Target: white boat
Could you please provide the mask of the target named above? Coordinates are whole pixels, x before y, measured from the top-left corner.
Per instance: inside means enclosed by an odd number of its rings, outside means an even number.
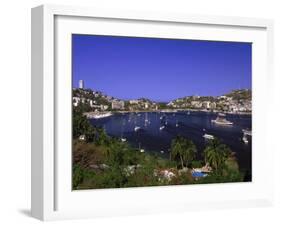
[[[139,143],[139,150],[142,154],[143,153],[146,151],[142,148],[141,147],[141,143]]]
[[[164,154],[164,151],[160,151],[161,154]]]
[[[248,144],[248,141],[247,136],[244,135],[242,139],[245,144]]]
[[[86,117],[89,118],[99,119],[108,117],[112,115],[112,113],[110,112],[103,113],[89,112],[90,113],[85,113]]]
[[[252,131],[246,129],[242,129],[243,134],[245,135],[252,136]]]
[[[229,121],[225,119],[225,114],[221,113],[220,112],[215,120],[211,120],[211,122],[219,125],[233,125],[233,122]]]
[[[126,141],[126,138],[121,138],[121,141],[124,142]]]
[[[214,139],[214,136],[209,134],[206,134],[206,133],[202,136],[206,139]]]
[[[180,124],[176,123],[176,127],[180,126],[178,125]]]
[[[233,125],[233,122],[228,121],[225,119],[224,121],[216,119],[217,120],[210,120],[214,123],[220,125]]]
[[[135,126],[134,131],[136,132],[142,128],[138,126]]]
[[[166,127],[164,126],[162,126],[158,129],[162,130]]]

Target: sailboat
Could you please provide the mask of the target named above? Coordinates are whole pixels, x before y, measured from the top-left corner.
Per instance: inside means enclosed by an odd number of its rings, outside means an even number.
[[[245,144],[248,144],[248,140],[246,135],[244,135],[242,139]]]
[[[159,130],[163,130],[165,127],[166,126],[160,126]]]
[[[136,132],[142,128],[138,126],[135,126],[134,129],[135,133]]]
[[[149,123],[150,125],[149,119],[148,121],[147,111],[145,114],[145,125],[144,123],[145,128]]]
[[[214,136],[210,134],[205,133],[203,136],[206,140],[207,139],[213,140],[214,138]]]
[[[124,118],[121,128],[121,138],[120,138],[122,142],[125,142],[126,140],[126,138],[123,138],[124,127],[125,123],[125,119]]]

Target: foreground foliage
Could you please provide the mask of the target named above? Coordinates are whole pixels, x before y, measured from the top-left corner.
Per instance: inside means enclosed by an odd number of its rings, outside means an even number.
[[[234,182],[243,181],[243,175],[239,172],[239,168],[237,162],[228,147],[216,139],[208,143],[204,151],[204,161],[195,159],[197,150],[193,142],[183,137],[176,137],[171,144],[171,159],[165,159],[155,154],[142,153],[137,149],[130,146],[127,142],[123,142],[117,138],[109,137],[102,128],[93,127],[81,112],[77,110],[73,112],[73,170],[72,183],[73,189],[112,188],[150,186],[186,184],[211,183]],[[213,170],[208,176],[200,179],[192,177],[191,168],[201,167],[206,164],[209,164]],[[86,139],[84,140],[79,139],[80,135],[85,135]]]

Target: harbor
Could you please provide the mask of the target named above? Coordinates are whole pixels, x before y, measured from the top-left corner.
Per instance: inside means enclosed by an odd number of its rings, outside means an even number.
[[[108,117],[98,119],[94,118],[90,119],[91,125],[102,127],[110,136],[119,138],[128,142],[134,147],[139,149],[142,152],[154,153],[165,158],[170,158],[170,148],[171,140],[178,135],[191,139],[195,144],[198,150],[197,157],[202,159],[202,152],[207,142],[215,137],[220,139],[224,143],[228,145],[235,154],[242,170],[251,171],[251,115],[221,114],[208,112],[190,111],[180,111],[178,112],[154,112],[116,113]],[[221,123],[213,123],[219,117],[223,117],[229,125],[225,125]],[[245,135],[247,140],[245,142]]]
[[[170,39],[93,35],[79,35],[73,34],[73,42],[72,121],[72,135],[73,139],[72,152],[73,167],[72,182],[73,190],[175,185],[243,182],[252,181],[252,113],[251,43],[198,41],[181,39]]]

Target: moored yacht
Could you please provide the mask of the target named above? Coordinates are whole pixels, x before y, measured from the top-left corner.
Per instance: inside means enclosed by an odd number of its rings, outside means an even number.
[[[243,134],[245,135],[252,136],[252,131],[247,129],[242,129]]]
[[[233,122],[226,120],[225,115],[226,114],[219,113],[216,119],[215,120],[211,120],[211,122],[219,125],[233,125]]]
[[[123,142],[126,142],[126,138],[121,138],[122,143]]]
[[[88,112],[83,114],[88,118],[93,119],[91,118],[95,119],[98,119],[105,118],[113,115],[112,114],[111,112]]]
[[[206,139],[214,139],[214,136],[206,133],[202,136]]]
[[[136,132],[142,128],[138,126],[135,126],[134,131]]]
[[[242,139],[245,144],[248,144],[248,140],[246,135],[244,135]]]
[[[161,130],[162,130],[166,127],[164,126],[162,126],[158,129]]]

